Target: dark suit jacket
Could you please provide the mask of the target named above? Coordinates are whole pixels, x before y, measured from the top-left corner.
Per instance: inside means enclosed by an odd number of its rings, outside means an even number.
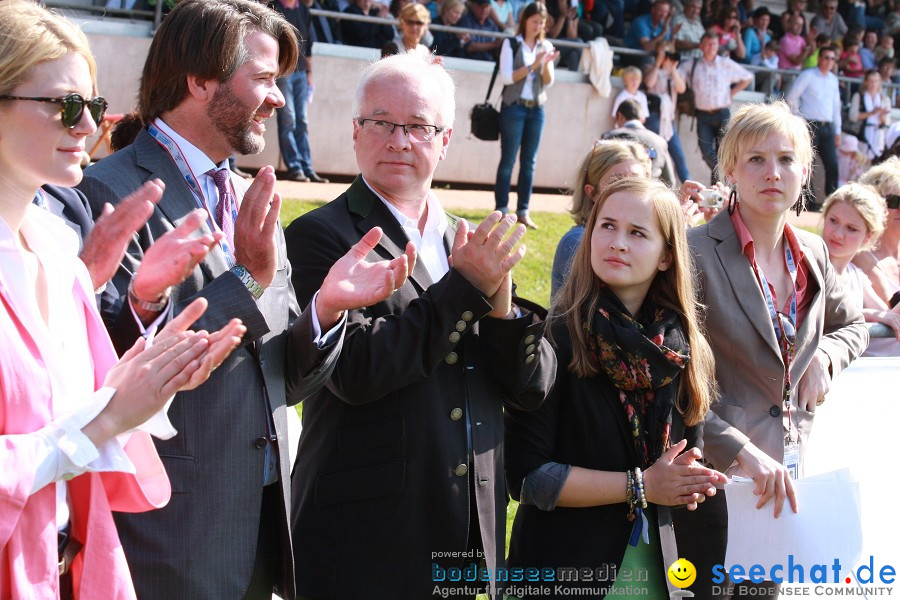
[[[641,465],[618,392],[607,376],[601,375],[581,379],[565,368],[572,359],[572,343],[564,321],[558,319],[553,326],[553,343],[557,352],[558,374],[551,396],[536,410],[528,413],[512,409],[506,412],[506,470],[510,496],[519,501],[523,481],[529,472],[551,461],[596,470],[623,472]],[[558,507],[551,511],[543,511],[532,505],[520,505],[514,522],[510,543],[509,567],[566,568],[590,569],[595,575],[609,565],[621,565],[633,524],[627,520],[627,506],[621,503],[584,508]],[[672,564],[678,557],[672,523],[672,509],[658,505],[656,509],[664,566]],[[679,413],[674,410],[670,440],[673,444],[687,437],[688,447],[701,446],[702,426],[686,427]],[[548,584],[550,593],[533,597],[550,598],[567,598],[573,595],[570,588],[603,587],[613,584],[618,568],[604,581]]]
[[[82,192],[76,189],[44,184],[41,189],[44,193],[44,198],[46,202],[48,211],[62,218],[70,228],[74,230],[78,236],[80,245],[83,246],[83,242],[93,229],[93,221],[91,211],[87,199]]]
[[[342,357],[325,389],[304,402],[303,431],[293,477],[292,523],[299,595],[331,599],[424,598],[433,595],[432,562],[444,568],[463,564],[460,558],[436,558],[432,553],[464,552],[478,540],[469,540],[470,516],[477,516],[487,567],[493,570],[504,561],[506,499],[502,465],[502,406],[533,409],[544,400],[556,371],[552,350],[542,335],[543,325],[533,313],[541,308],[517,299],[524,317],[511,320],[484,318],[491,309],[483,295],[453,268],[436,283],[419,262],[409,280],[386,301],[350,313]],[[298,295],[302,302],[311,296],[333,262],[374,226],[381,226],[385,236],[369,257],[374,261],[400,256],[408,240],[394,216],[358,177],[343,196],[293,222],[285,232]],[[449,249],[456,220],[452,218],[444,240]],[[467,435],[471,436],[472,456],[467,452]]]
[[[286,508],[290,505],[286,410],[322,384],[339,351],[339,343],[326,352],[313,349],[309,309],[301,315],[290,280],[291,275],[280,227],[278,231],[278,270],[272,284],[256,302],[230,268],[220,247],[215,248],[184,282],[172,290],[172,301],[178,309],[201,295],[209,300],[209,309],[194,327],[214,331],[236,316],[249,328],[244,341],[199,389],[178,394],[167,414],[179,434],[168,441],[154,440],[172,484],[172,501],[161,510],[135,515],[118,514],[116,520],[139,598],[241,598],[249,582],[255,558],[263,489],[264,451],[267,427],[265,396],[269,398],[278,438],[283,511],[266,517],[276,520],[284,537],[280,584],[287,597],[293,597],[293,573]],[[157,239],[180,224],[198,204],[169,155],[146,131],[141,131],[134,143],[88,169],[80,186],[97,212],[106,200],[113,204],[148,180],[160,177],[167,188],[153,215],[132,244],[112,285],[120,294],[115,298],[104,293],[103,314],[118,349],[129,347],[139,333],[129,307],[120,300],[145,251]]]

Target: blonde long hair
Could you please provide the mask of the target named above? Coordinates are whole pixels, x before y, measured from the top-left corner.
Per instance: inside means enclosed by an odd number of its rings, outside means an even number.
[[[5,0],[0,3],[0,65],[0,94],[9,94],[20,84],[28,79],[33,68],[37,64],[62,58],[71,52],[81,55],[87,62],[92,82],[96,83],[96,64],[86,37],[77,25],[63,17],[29,1],[19,0]]]
[[[628,177],[615,182],[601,192],[585,224],[585,234],[573,260],[570,274],[557,296],[548,318],[548,332],[556,318],[565,322],[573,344],[573,358],[567,369],[579,377],[591,377],[598,373],[599,368],[588,351],[586,326],[588,318],[597,311],[600,292],[605,285],[594,273],[591,263],[591,242],[592,232],[600,211],[608,198],[619,193],[650,199],[664,240],[672,257],[672,267],[656,274],[646,297],[659,306],[672,310],[680,316],[685,335],[691,351],[691,358],[683,374],[676,399],[676,405],[687,425],[696,425],[704,419],[716,394],[714,356],[701,328],[701,305],[698,299],[694,272],[687,241],[683,216],[675,193],[660,182],[640,177]]]

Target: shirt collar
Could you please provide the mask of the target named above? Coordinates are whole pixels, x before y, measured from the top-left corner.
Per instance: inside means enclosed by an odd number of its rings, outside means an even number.
[[[174,141],[194,174],[200,175],[204,174],[213,169],[227,168],[228,164],[227,159],[217,166],[208,156],[186,139],[165,123],[162,119],[157,117],[154,121],[154,124]]]
[[[738,236],[742,251],[751,261],[755,263],[755,252],[753,239],[741,216],[739,208],[730,215],[734,228]],[[790,224],[785,224],[784,229],[784,237],[795,259],[795,263],[799,265],[803,262],[804,255],[799,242]]]
[[[442,206],[434,193],[430,190],[426,198],[427,213],[425,226],[422,233],[425,235],[432,233],[443,236],[449,224]],[[370,185],[363,176],[363,181],[373,194],[381,200],[403,228],[418,229],[418,221],[405,215],[389,202]]]

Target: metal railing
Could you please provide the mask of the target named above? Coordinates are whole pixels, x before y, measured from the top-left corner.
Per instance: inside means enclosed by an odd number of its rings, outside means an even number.
[[[134,21],[148,21],[152,20],[154,24],[153,28],[154,32],[159,26],[162,20],[163,0],[157,0],[155,10],[151,11],[147,10],[106,7],[105,5],[95,5],[92,3],[80,2],[77,0],[45,0],[44,5],[50,8],[66,11],[73,10],[87,12],[101,16],[119,17]]]

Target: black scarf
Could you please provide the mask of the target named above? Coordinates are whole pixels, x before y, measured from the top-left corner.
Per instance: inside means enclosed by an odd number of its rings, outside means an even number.
[[[645,300],[638,314],[634,318],[615,295],[607,289],[601,292],[597,311],[586,324],[589,350],[600,369],[620,392],[620,397],[631,432],[637,453],[645,469],[652,465],[670,445],[670,432],[677,385],[673,383],[688,363],[690,353],[679,316],[670,309],[658,307],[649,300]]]

